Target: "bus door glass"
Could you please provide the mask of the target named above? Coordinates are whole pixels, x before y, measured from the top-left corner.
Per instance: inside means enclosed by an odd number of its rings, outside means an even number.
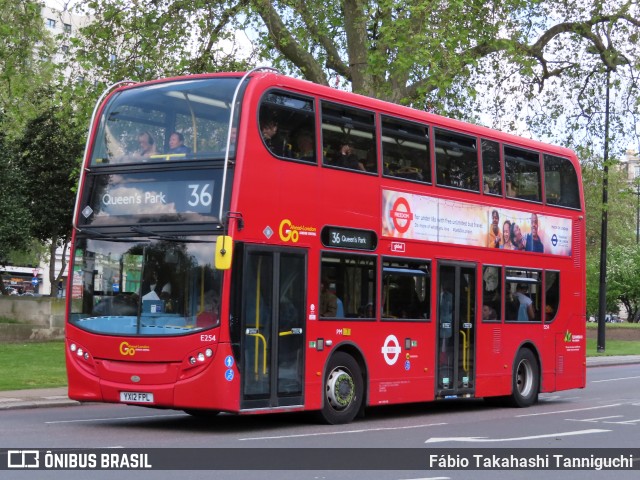
[[[303,358],[306,294],[306,253],[289,249],[275,249],[260,247],[247,247],[245,255],[242,289],[242,316],[241,341],[242,355],[241,364],[243,393],[242,408],[264,408],[302,404],[304,363]]]
[[[439,396],[455,395],[472,393],[475,386],[475,314],[476,296],[475,283],[476,271],[475,266],[440,264],[438,274],[439,287],[438,292],[438,326],[436,339],[437,384],[436,389]]]

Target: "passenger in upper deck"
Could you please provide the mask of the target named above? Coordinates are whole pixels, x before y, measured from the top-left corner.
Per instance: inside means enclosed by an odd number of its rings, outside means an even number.
[[[295,133],[294,153],[295,157],[301,160],[310,161],[315,161],[315,157],[313,135],[310,131],[306,130],[301,130]]]
[[[169,144],[170,148],[167,153],[170,154],[191,154],[191,149],[184,145],[184,135],[178,132],[174,132],[170,135]]]
[[[149,157],[157,153],[155,143],[153,138],[150,133],[145,131],[139,134],[138,137],[139,149],[136,153],[137,156],[142,157]]]
[[[353,151],[353,144],[349,141],[344,141],[341,145],[338,152],[337,156],[335,160],[335,165],[346,168],[357,170],[366,171],[365,167],[355,154]]]
[[[278,129],[278,123],[274,116],[262,116],[260,120],[260,128],[262,137],[265,144],[269,149],[273,151],[274,147],[273,140],[277,133]]]

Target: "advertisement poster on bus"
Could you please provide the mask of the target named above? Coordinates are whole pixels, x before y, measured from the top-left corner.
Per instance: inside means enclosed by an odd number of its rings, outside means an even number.
[[[572,241],[572,224],[570,219],[540,214],[534,210],[526,211],[478,205],[460,201],[387,190],[383,190],[382,221],[382,236],[404,239],[408,239],[493,248],[527,251],[565,256],[571,255]]]

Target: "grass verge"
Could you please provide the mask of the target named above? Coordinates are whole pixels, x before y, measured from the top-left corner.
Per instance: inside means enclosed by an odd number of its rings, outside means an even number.
[[[65,386],[67,383],[64,354],[64,341],[52,341],[39,343],[14,343],[2,344],[0,351],[0,390],[12,390],[56,387]]]
[[[614,340],[607,340],[605,336],[605,353],[597,353],[597,339],[587,339],[587,356],[591,357],[616,356],[621,355],[640,355],[640,342],[636,341]]]

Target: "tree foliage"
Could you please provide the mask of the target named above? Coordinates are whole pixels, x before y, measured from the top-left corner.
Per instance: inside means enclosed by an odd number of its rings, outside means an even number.
[[[65,249],[70,239],[72,230],[71,222],[75,199],[74,189],[77,184],[77,168],[83,153],[83,138],[82,131],[74,126],[70,119],[62,116],[63,109],[55,106],[49,106],[38,116],[28,123],[18,144],[19,152],[19,170],[24,180],[26,206],[32,219],[31,235],[42,242],[50,244],[50,277],[51,285],[55,285],[65,271],[64,256],[62,270],[55,272],[56,248],[61,247]]]
[[[51,43],[46,34],[41,14],[42,4],[35,0],[0,0],[0,111],[6,116],[5,128],[10,139],[17,134],[32,111],[33,92],[52,78],[53,70],[49,57],[51,52]]]
[[[608,243],[612,245],[621,245],[628,246],[636,243],[636,215],[637,199],[636,190],[629,185],[625,171],[617,164],[608,170],[607,235]],[[591,255],[599,256],[602,218],[602,191],[603,170],[601,166],[601,160],[598,164],[591,160],[584,160],[582,164],[582,176],[585,199],[586,219],[586,230],[587,252]]]
[[[12,144],[6,136],[2,127],[4,123],[0,115],[0,187],[0,233],[0,266],[5,266],[11,253],[24,247],[29,234],[30,216],[29,212],[26,208],[22,199],[21,177],[15,167],[15,151]],[[4,286],[0,281],[0,289],[4,292]]]
[[[236,24],[236,17],[245,11],[247,2],[213,2],[206,0],[93,0],[79,5],[79,10],[95,16],[96,20],[83,30],[84,38],[76,40],[77,58],[88,74],[107,83],[128,79],[140,81],[166,76],[224,70],[245,70],[248,64],[237,59],[238,55],[233,33],[229,27]]]
[[[639,59],[640,13],[637,0],[587,0],[580,2],[541,0],[404,1],[390,0],[239,0],[91,0],[84,7],[98,18],[86,31],[85,58],[102,78],[143,80],[161,76],[239,68],[265,61],[283,70],[320,84],[349,88],[357,93],[469,120],[480,120],[487,125],[511,131],[535,130],[539,134],[574,146],[602,139],[602,117],[606,70],[614,73],[615,102],[614,131],[623,136],[636,113],[638,102],[637,68]],[[248,47],[241,51],[238,32],[244,32]]]
[[[623,246],[615,245],[609,250],[608,265],[608,286],[609,296],[620,302],[627,312],[628,321],[633,322],[639,322],[640,304],[640,275],[637,274],[640,270],[640,246],[636,245],[628,246]]]

